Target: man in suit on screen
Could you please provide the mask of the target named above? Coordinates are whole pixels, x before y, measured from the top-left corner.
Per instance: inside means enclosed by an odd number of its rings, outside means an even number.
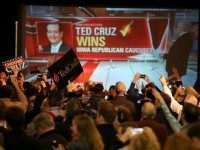
[[[47,26],[47,38],[48,38],[50,42],[51,43],[43,47],[43,52],[55,53],[59,53],[61,52],[65,53],[69,51],[71,49],[70,46],[69,46],[62,41],[63,33],[63,28],[61,24],[59,23],[49,23]]]
[[[191,35],[188,31],[188,25],[186,22],[180,21],[179,21],[175,27],[175,32],[178,36],[178,37],[174,43],[171,46],[169,50],[168,54],[164,55],[164,57],[166,60],[166,70],[168,74],[168,76],[171,76],[173,74],[172,69],[173,68],[175,67],[180,76],[181,77],[186,74],[187,70],[188,63],[188,59],[190,54],[191,48],[192,50],[193,40]]]

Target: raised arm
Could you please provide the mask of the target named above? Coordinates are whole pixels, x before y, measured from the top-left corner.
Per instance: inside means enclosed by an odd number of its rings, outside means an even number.
[[[182,110],[183,106],[178,103],[174,98],[168,86],[167,87],[167,83],[165,77],[162,75],[161,74],[160,81],[163,87],[164,93],[165,93],[169,95],[171,99],[171,103],[170,108],[171,106],[172,111],[176,112],[178,115],[178,121],[180,121]]]
[[[160,101],[161,105],[161,107],[164,113],[166,118],[174,132],[179,132],[182,127],[178,121],[171,113],[164,100],[160,93],[155,89],[156,88],[152,89],[153,91],[153,95]]]
[[[25,112],[27,110],[28,102],[27,98],[23,92],[20,88],[18,84],[18,79],[13,75],[11,75],[10,78],[10,80],[14,87],[16,91],[17,97],[18,95],[18,99],[22,104],[22,106]]]
[[[127,95],[131,96],[135,96],[137,94],[136,91],[135,89],[134,91],[135,87],[135,86],[137,82],[140,78],[140,73],[136,73],[134,76],[132,82],[131,80],[131,84],[127,92]]]

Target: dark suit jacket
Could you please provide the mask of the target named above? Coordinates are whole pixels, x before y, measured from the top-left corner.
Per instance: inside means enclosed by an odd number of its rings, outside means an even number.
[[[58,52],[64,52],[65,53],[67,52],[72,48],[70,47],[64,43],[62,42],[61,46],[60,47]],[[47,52],[51,53],[51,44],[47,45],[43,47],[43,52]]]
[[[63,136],[55,132],[57,131],[54,130],[50,130],[52,131],[49,131],[45,133],[44,133],[41,135],[40,136],[38,139],[38,143],[40,148],[40,150],[53,150],[52,146],[52,142],[55,141],[57,141],[58,144],[62,144],[65,148],[67,146],[68,142]]]
[[[121,141],[118,140],[117,135],[116,137],[117,132],[113,126],[114,125],[107,124],[103,124],[101,125],[97,125],[97,128],[103,139],[104,145],[104,147],[105,145],[104,150],[114,150],[118,149],[122,147],[122,145]]]
[[[158,140],[161,144],[163,146],[167,138],[167,131],[166,127],[162,124],[158,123],[154,120],[149,118],[145,118],[141,120],[140,120],[138,124],[139,127],[144,127],[146,126],[152,128],[152,129],[156,135],[158,139]]]
[[[189,33],[185,33],[179,37],[172,45],[167,55],[166,60],[166,71],[168,72],[168,76],[172,75],[171,74],[171,67],[173,66],[177,68],[177,72],[178,71],[180,76],[185,75],[187,71],[188,60],[190,52],[192,48],[193,41],[192,37]]]
[[[124,107],[128,108],[132,116],[134,115],[135,111],[135,107],[134,103],[126,99],[128,98],[125,96],[116,96],[112,101],[111,99],[111,103],[116,107],[120,106],[124,106]]]
[[[23,130],[20,129],[10,130],[7,134],[4,134],[4,146],[5,150],[39,150],[39,144],[38,146],[37,140],[36,140],[33,138],[27,135],[26,134]]]

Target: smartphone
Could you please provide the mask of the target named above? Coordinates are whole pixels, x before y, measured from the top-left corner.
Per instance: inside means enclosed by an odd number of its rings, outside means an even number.
[[[131,134],[134,135],[143,133],[143,128],[132,128],[131,130]]]
[[[168,85],[168,86],[171,90],[172,86],[172,85]]]
[[[107,100],[108,100],[109,96],[107,95],[105,95],[104,99]]]
[[[141,99],[138,99],[137,102],[139,105],[141,103]]]
[[[52,141],[52,146],[55,146],[53,147],[58,148],[58,142],[55,140]]]
[[[140,77],[141,78],[145,78],[147,76],[145,74],[141,74]]]

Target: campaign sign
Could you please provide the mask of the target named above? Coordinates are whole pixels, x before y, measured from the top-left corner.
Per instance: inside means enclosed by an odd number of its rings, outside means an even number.
[[[73,80],[80,75],[83,71],[82,67],[74,51],[72,49],[69,51],[57,61],[53,64],[47,68],[49,72],[49,76],[51,77],[58,88],[61,89],[67,85],[69,79],[71,81]]]
[[[27,65],[24,58],[21,56],[13,59],[12,59],[2,62],[6,71],[7,71],[7,73],[11,74],[12,73],[14,68],[17,68],[19,71],[24,69],[28,66]]]

